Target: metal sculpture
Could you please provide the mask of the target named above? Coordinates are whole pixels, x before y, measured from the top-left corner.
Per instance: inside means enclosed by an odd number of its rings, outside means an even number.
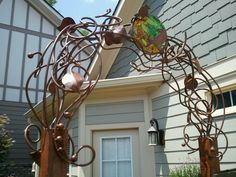
[[[60,32],[52,42],[50,42],[43,52],[38,52],[27,55],[30,58],[38,58],[38,63],[35,69],[30,75],[26,83],[26,97],[32,112],[36,120],[25,128],[25,138],[27,143],[32,150],[31,154],[34,161],[39,165],[40,171],[39,176],[44,177],[61,176],[65,177],[67,173],[68,163],[79,166],[86,166],[92,163],[95,157],[95,150],[90,146],[84,145],[76,150],[73,140],[68,133],[68,130],[73,116],[83,102],[92,91],[98,82],[101,72],[101,58],[99,54],[99,47],[104,48],[102,44],[102,40],[111,40],[109,34],[112,38],[112,41],[116,42],[119,41],[119,36],[112,36],[113,31],[108,30],[112,27],[119,26],[122,21],[120,18],[108,15],[112,11],[108,10],[107,14],[95,17],[104,19],[103,24],[97,24],[95,20],[88,17],[82,18],[80,23],[76,25],[72,18],[65,18],[59,27]],[[43,90],[42,109],[40,113],[35,109],[30,96],[30,86],[31,82],[39,78],[44,80]],[[95,80],[90,78],[89,68],[93,63],[96,58],[99,62],[99,72]],[[91,151],[91,158],[88,162],[80,163],[78,161],[79,154],[83,149],[87,149]],[[37,130],[40,138],[34,139],[31,135],[31,130]],[[73,101],[69,103],[64,98],[69,95],[73,95]],[[39,148],[35,147],[37,143],[40,143]],[[70,144],[71,153],[68,153]],[[87,34],[82,34],[84,29]],[[112,19],[113,23],[109,23]]]
[[[138,59],[130,64],[138,71],[146,73],[152,70],[161,71],[164,81],[178,94],[180,103],[182,106],[186,107],[188,111],[187,118],[187,124],[185,125],[183,130],[184,140],[183,146],[188,146],[191,150],[190,154],[199,150],[200,157],[201,177],[212,177],[214,172],[219,172],[220,169],[219,164],[219,160],[222,159],[223,155],[226,151],[228,146],[228,141],[226,136],[222,129],[225,117],[225,108],[223,110],[221,120],[214,119],[212,115],[218,106],[218,100],[213,90],[218,90],[221,96],[221,101],[223,101],[223,108],[224,108],[224,99],[220,88],[215,79],[202,67],[200,65],[197,57],[192,50],[187,44],[187,37],[185,32],[185,39],[182,41],[176,38],[168,36],[165,42],[162,42],[161,50],[158,52],[149,53],[145,52],[146,48],[142,48],[141,44],[136,45],[143,51],[143,58],[138,55]],[[217,139],[221,134],[225,139],[225,145],[221,152],[218,150]],[[148,13],[144,17],[142,11],[146,12],[148,8],[147,6],[143,6],[135,18],[142,19],[148,18]],[[190,136],[188,133],[188,127],[192,131],[197,130],[200,136]],[[198,147],[194,147],[191,143],[198,140]],[[209,99],[206,98],[205,93],[209,93]],[[165,40],[165,35],[161,38]],[[214,84],[215,89],[211,88]],[[151,41],[150,45],[155,42]],[[144,43],[147,47],[148,44]]]
[[[38,54],[39,59],[36,68],[29,77],[26,83],[26,95],[30,108],[36,119],[35,123],[31,123],[25,130],[25,138],[29,146],[32,150],[32,157],[40,167],[40,177],[58,176],[59,177],[66,176],[68,163],[80,166],[85,166],[91,164],[95,157],[95,151],[91,146],[85,145],[76,150],[73,141],[68,132],[69,126],[74,114],[96,85],[100,76],[102,67],[101,58],[99,54],[99,49],[110,50],[114,50],[113,44],[120,44],[127,40],[135,44],[142,52],[142,56],[135,50],[128,47],[118,47],[133,51],[137,56],[137,61],[130,63],[135,69],[141,72],[147,72],[153,70],[161,71],[164,80],[179,96],[180,103],[188,109],[187,122],[183,132],[184,136],[184,145],[188,146],[193,152],[200,151],[202,177],[211,177],[214,172],[219,170],[219,162],[226,150],[228,145],[226,136],[222,130],[223,120],[220,127],[212,116],[212,114],[216,108],[213,104],[213,99],[217,100],[212,88],[212,84],[215,84],[220,92],[220,87],[214,79],[205,69],[201,67],[195,55],[191,49],[186,43],[186,35],[184,42],[176,38],[167,36],[164,26],[153,16],[149,18],[148,13],[148,6],[143,6],[129,24],[122,25],[122,19],[109,15],[110,11],[109,9],[106,14],[95,17],[98,18],[104,18],[104,22],[98,25],[94,19],[86,17],[82,18],[80,23],[76,25],[72,18],[65,18],[59,28],[60,32],[52,42],[48,44],[44,52],[38,52],[27,55],[31,58]],[[29,95],[29,87],[32,81],[39,78],[43,76],[44,82],[43,89],[42,110],[39,114],[35,109]],[[79,153],[84,149],[89,149],[91,152],[91,158],[88,162],[78,163]],[[90,76],[90,67],[96,60],[99,60],[99,72],[95,80],[92,80]],[[224,134],[226,141],[225,150],[222,152],[218,152],[217,139],[220,134]],[[154,35],[150,37],[149,33],[140,38],[141,23],[152,31]],[[194,139],[187,134],[187,127],[193,127],[199,132],[199,136]],[[33,139],[30,135],[31,129],[36,129],[39,133],[39,139]],[[173,72],[182,72],[183,83],[178,82]],[[203,97],[201,92],[207,92],[211,95],[211,99],[207,100]],[[66,102],[65,97],[75,94],[73,101],[69,103]],[[200,147],[192,147],[190,143],[193,140],[198,140]],[[134,26],[130,33],[127,32],[126,26]],[[36,149],[34,145],[40,142],[40,147]],[[71,144],[71,154],[68,153],[69,144]],[[182,90],[180,84],[184,85]],[[81,32],[86,31],[86,35]],[[102,42],[105,41],[106,45]]]

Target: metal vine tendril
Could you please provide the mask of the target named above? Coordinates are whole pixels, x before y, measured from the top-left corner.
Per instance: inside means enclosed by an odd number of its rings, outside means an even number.
[[[36,120],[36,123],[31,123],[25,130],[25,138],[27,143],[33,152],[33,154],[39,154],[42,149],[36,149],[34,144],[40,142],[42,134],[42,129],[47,131],[49,129],[53,129],[53,142],[59,156],[65,161],[74,165],[81,166],[85,166],[91,164],[95,158],[95,151],[90,145],[84,145],[76,149],[74,142],[70,135],[63,137],[63,132],[67,130],[75,113],[83,102],[92,91],[100,78],[102,65],[101,57],[99,54],[99,48],[109,49],[101,45],[105,37],[107,41],[111,39],[108,37],[111,33],[110,29],[120,25],[122,21],[119,17],[115,17],[110,15],[111,10],[108,10],[105,14],[95,17],[104,19],[102,24],[98,24],[93,18],[85,17],[81,19],[80,23],[76,24],[74,22],[71,18],[65,18],[59,28],[61,30],[54,40],[49,43],[43,52],[38,52],[29,54],[28,57],[38,59],[38,62],[36,67],[29,77],[26,83],[26,97],[31,110]],[[39,79],[43,79],[43,85],[42,112],[38,113],[35,109],[30,96],[30,86],[33,81]],[[84,149],[90,150],[92,155],[90,160],[85,163],[77,163],[79,154]],[[89,69],[95,60],[95,57],[99,62],[99,73],[93,81],[91,78]],[[75,100],[67,106],[64,97],[69,94],[76,95]],[[39,138],[34,141],[30,135],[30,130],[35,129],[39,132]],[[71,144],[71,154],[67,154],[67,147],[64,147],[63,142],[65,138]],[[85,30],[87,34],[83,35],[81,30]],[[52,115],[49,118],[48,115]]]
[[[154,55],[143,55],[143,57],[138,56],[138,60],[131,62],[132,67],[140,72],[145,73],[152,70],[157,70],[161,71],[162,76],[166,84],[168,84],[177,94],[178,92],[179,100],[181,105],[187,108],[188,112],[187,117],[187,124],[183,127],[184,142],[181,146],[188,146],[191,150],[190,154],[199,150],[199,148],[192,146],[190,142],[197,141],[199,137],[208,137],[209,139],[216,138],[221,134],[225,139],[225,145],[222,152],[218,152],[219,159],[221,159],[226,151],[228,146],[228,141],[226,135],[222,130],[224,122],[225,116],[225,108],[222,114],[221,123],[217,122],[218,121],[211,116],[215,111],[218,105],[218,100],[213,90],[212,85],[215,85],[216,89],[214,90],[219,90],[221,96],[221,100],[224,101],[223,96],[221,90],[219,86],[215,80],[205,69],[201,67],[195,55],[190,47],[186,43],[187,37],[185,33],[185,39],[182,41],[176,38],[168,36],[167,41],[167,45],[160,54]],[[188,128],[191,128],[191,132],[193,129],[193,127],[198,131],[199,135],[198,137],[194,136],[191,137],[188,133]],[[177,81],[175,74],[180,70],[182,75],[180,77],[184,78],[182,83]],[[209,101],[203,93],[210,93]],[[181,84],[183,84],[185,88],[181,89]],[[215,103],[212,103],[214,99]],[[150,67],[150,62],[152,64]]]
[[[131,66],[136,70],[142,73],[145,73],[153,70],[160,71],[165,83],[177,93],[180,104],[188,109],[187,118],[187,124],[183,127],[184,142],[181,146],[186,146],[191,149],[191,153],[198,151],[201,151],[200,146],[195,148],[192,142],[205,138],[214,143],[217,138],[221,135],[225,138],[225,145],[221,152],[211,147],[210,151],[214,151],[217,157],[220,161],[228,148],[228,140],[225,133],[222,130],[225,118],[225,106],[222,92],[217,82],[203,67],[201,67],[197,57],[192,50],[187,44],[187,35],[185,32],[185,37],[183,41],[174,37],[167,36],[164,28],[159,20],[149,15],[148,12],[149,7],[145,5],[140,8],[133,21],[138,18],[137,23],[133,22],[136,27],[135,32],[144,36],[137,42],[133,41],[142,52],[142,57],[137,52],[137,60],[131,62]],[[218,99],[214,92],[212,85],[214,85],[219,94],[223,105],[223,109],[221,122],[213,117],[212,115],[218,107]],[[158,53],[147,48],[148,46],[152,46],[155,40],[161,42],[162,46],[159,49]],[[190,136],[187,132],[189,127],[192,131],[194,127],[200,135],[198,136]],[[153,36],[152,28],[158,29],[159,34]],[[209,93],[210,97],[206,98],[205,93]],[[151,33],[147,35],[141,32]],[[183,78],[181,82],[176,80]],[[144,24],[145,28],[140,27]]]
[[[178,95],[180,104],[187,108],[188,112],[187,117],[187,123],[183,128],[184,141],[183,146],[187,146],[192,150],[191,153],[199,150],[199,147],[193,147],[191,142],[196,141],[198,137],[193,137],[189,135],[187,131],[189,127],[194,128],[198,131],[200,137],[216,138],[220,135],[224,135],[226,145],[222,152],[218,152],[218,157],[221,159],[228,146],[228,141],[226,136],[222,129],[224,123],[225,111],[223,108],[223,117],[221,123],[212,117],[213,112],[217,109],[218,102],[213,90],[212,85],[216,86],[222,96],[220,88],[215,80],[205,69],[201,67],[196,56],[187,44],[187,38],[186,33],[183,41],[174,37],[166,36],[165,44],[161,46],[161,50],[156,54],[148,53],[131,33],[126,32],[126,27],[132,24],[126,24],[122,25],[122,19],[109,15],[111,11],[109,10],[104,14],[95,18],[104,18],[104,22],[98,25],[94,19],[87,17],[82,18],[80,23],[76,24],[69,18],[65,18],[60,28],[60,32],[52,42],[50,42],[43,52],[38,52],[27,55],[31,58],[38,54],[38,63],[35,69],[29,77],[26,83],[26,97],[32,112],[38,123],[30,124],[25,131],[25,138],[31,149],[40,153],[40,149],[34,150],[32,143],[38,143],[40,139],[34,141],[30,139],[29,132],[31,128],[36,128],[40,133],[42,129],[53,129],[54,146],[57,150],[58,155],[64,160],[69,163],[80,166],[86,166],[93,162],[95,155],[95,151],[91,146],[85,145],[76,150],[73,140],[70,136],[66,137],[62,137],[62,132],[68,129],[73,116],[83,102],[92,91],[100,78],[102,66],[102,59],[99,53],[99,49],[112,50],[119,48],[128,49],[137,56],[136,61],[131,62],[131,66],[139,72],[144,73],[154,70],[160,71],[164,80]],[[43,79],[44,79],[43,89],[42,112],[38,113],[35,109],[29,95],[30,83],[35,79]],[[92,157],[90,161],[83,164],[77,163],[79,151],[86,148],[92,152]],[[89,70],[96,58],[99,62],[99,71],[95,80],[91,79]],[[111,44],[120,44],[127,40],[136,45],[141,50],[141,54],[136,50],[129,47],[112,47]],[[67,94],[76,94],[75,100],[67,106],[64,99]],[[66,148],[61,141],[66,138],[72,147],[72,152],[69,156]],[[182,82],[178,82],[174,74],[180,72],[182,73],[180,78],[184,78]],[[139,15],[144,16],[148,13],[144,10],[139,12]],[[206,99],[203,93],[207,93],[211,94],[209,100]],[[88,34],[86,35],[77,35],[84,29]],[[137,14],[132,23],[138,18]],[[104,40],[107,45],[102,45]],[[51,114],[51,118],[47,117]]]

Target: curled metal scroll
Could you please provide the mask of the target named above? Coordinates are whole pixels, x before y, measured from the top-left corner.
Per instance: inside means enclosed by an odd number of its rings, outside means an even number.
[[[225,139],[225,145],[221,152],[218,152],[219,159],[221,159],[226,151],[228,146],[228,141],[226,135],[222,130],[224,122],[225,116],[225,109],[223,105],[222,116],[218,123],[216,118],[215,120],[212,115],[217,108],[218,102],[217,98],[213,90],[218,90],[218,94],[220,94],[222,98],[221,100],[224,101],[222,92],[219,86],[214,78],[202,67],[200,65],[196,56],[192,50],[187,44],[187,37],[185,33],[185,39],[182,41],[176,38],[168,36],[167,41],[167,45],[160,54],[156,55],[147,55],[144,53],[143,57],[138,56],[138,59],[130,64],[138,71],[141,72],[147,72],[153,70],[161,71],[165,83],[169,85],[178,95],[179,99],[181,105],[187,108],[188,111],[187,116],[187,123],[183,129],[184,141],[183,146],[187,146],[193,151],[189,152],[192,153],[198,151],[200,147],[194,147],[191,142],[198,141],[198,137],[206,137],[210,139],[217,139],[219,135],[223,135]],[[194,127],[198,132],[200,136],[190,136],[188,133],[188,128],[190,127],[192,132]],[[178,81],[174,73],[180,71],[181,73],[179,79],[183,78],[181,83]],[[210,94],[209,98],[206,98],[205,93]],[[211,88],[214,84],[215,89]]]
[[[122,21],[119,17],[115,17],[110,15],[111,10],[109,10],[104,14],[96,17],[104,20],[99,25],[94,19],[87,17],[82,18],[79,24],[75,24],[72,18],[65,18],[57,29],[61,30],[54,40],[49,43],[43,52],[37,52],[29,54],[29,58],[39,59],[36,67],[30,75],[26,83],[26,97],[34,118],[34,123],[29,125],[25,130],[25,138],[27,143],[34,153],[39,154],[42,149],[36,149],[34,145],[35,144],[41,141],[41,132],[52,130],[53,132],[52,138],[54,143],[54,146],[59,157],[66,162],[79,166],[85,166],[90,164],[94,161],[95,155],[94,149],[88,145],[83,145],[76,150],[73,140],[69,135],[65,137],[64,136],[65,131],[68,130],[72,119],[75,113],[97,84],[101,74],[102,64],[102,60],[99,52],[99,48],[108,49],[101,44],[103,40],[107,41],[110,45],[114,43],[119,43],[121,38],[120,36],[114,36],[112,29],[119,27]],[[43,96],[41,104],[43,109],[39,113],[34,107],[34,103],[31,99],[30,94],[30,87],[31,83],[39,79],[43,79]],[[78,163],[78,154],[84,149],[88,149],[92,153],[91,158],[88,162],[82,163]],[[92,79],[90,73],[90,68],[95,61],[95,59],[99,66],[99,71],[95,79]],[[39,133],[39,139],[33,140],[30,134],[30,130],[35,127]],[[67,105],[65,101],[65,96],[70,94],[75,95],[75,100]],[[68,155],[68,148],[61,142],[67,141],[70,142],[72,151]]]
[[[213,173],[220,171],[219,160],[221,160],[228,147],[228,140],[226,135],[222,130],[225,118],[225,106],[222,92],[216,80],[202,67],[201,67],[197,57],[192,50],[187,44],[187,37],[186,32],[184,41],[173,37],[167,36],[165,29],[161,22],[155,17],[148,14],[149,6],[143,5],[133,19],[133,26],[134,38],[129,39],[142,51],[142,56],[136,52],[137,56],[137,60],[131,62],[131,66],[136,70],[144,73],[155,70],[161,72],[163,79],[168,86],[174,90],[178,97],[180,104],[186,108],[187,112],[187,122],[183,129],[184,143],[181,145],[189,147],[191,153],[199,151],[201,174],[204,177],[209,177],[213,176]],[[221,97],[222,105],[223,105],[222,114],[220,119],[213,118],[213,114],[218,106],[219,101],[213,89],[213,85]],[[220,135],[225,139],[225,145],[219,149],[218,147],[217,140]],[[190,133],[195,129],[199,134],[190,135]],[[197,140],[198,147],[194,144]],[[206,97],[205,93],[209,94],[208,98]]]
[[[192,50],[187,44],[187,37],[183,40],[168,36],[165,44],[158,54],[153,55],[144,51],[142,47],[132,35],[126,31],[126,27],[132,24],[123,24],[120,18],[109,15],[110,11],[96,18],[104,18],[103,24],[97,24],[95,20],[88,17],[82,18],[80,23],[76,24],[68,17],[60,27],[61,31],[56,37],[46,48],[43,52],[38,52],[28,55],[31,58],[38,54],[38,63],[35,69],[29,77],[26,83],[26,97],[32,112],[37,121],[39,129],[50,129],[54,130],[54,146],[57,150],[59,156],[65,161],[78,166],[84,166],[92,163],[95,157],[95,151],[91,146],[85,145],[76,150],[73,140],[70,136],[66,137],[72,146],[72,154],[68,155],[66,148],[61,145],[63,137],[61,132],[67,130],[75,112],[95,87],[100,77],[102,64],[99,52],[99,47],[109,51],[117,48],[111,44],[120,44],[126,40],[128,40],[135,44],[142,51],[141,53],[129,47],[118,47],[131,50],[137,56],[137,60],[131,63],[131,66],[139,72],[148,72],[152,70],[161,71],[164,81],[178,94],[180,103],[188,110],[187,117],[187,123],[183,129],[184,139],[184,145],[188,146],[193,152],[198,151],[199,147],[192,146],[191,142],[196,140],[200,137],[206,137],[210,139],[217,139],[219,135],[224,135],[226,143],[222,152],[217,152],[220,159],[226,151],[228,146],[228,141],[226,136],[222,129],[224,123],[225,113],[224,108],[220,124],[212,115],[217,107],[217,98],[211,85],[215,85],[222,96],[220,88],[214,78],[199,64],[198,59]],[[43,91],[42,112],[38,113],[35,109],[29,95],[30,85],[33,80],[39,78],[44,80]],[[77,163],[79,153],[86,148],[90,150],[92,154],[92,159],[83,164]],[[95,58],[99,63],[99,71],[95,81],[91,79],[89,67],[95,62]],[[65,107],[65,95],[77,93],[76,99]],[[194,128],[199,132],[199,137],[193,137],[188,134],[188,127]],[[26,129],[25,137],[29,145],[33,142],[28,135],[29,129],[36,126],[31,125]],[[181,72],[182,82],[175,76],[175,72]],[[201,93],[206,92],[210,94],[209,100]],[[147,11],[145,10],[138,12],[143,16],[147,15]],[[85,29],[86,35],[76,35],[83,32]],[[107,44],[103,46],[103,40]],[[84,53],[89,53],[85,57]],[[53,116],[48,117],[49,113]],[[50,95],[50,99],[46,96]]]

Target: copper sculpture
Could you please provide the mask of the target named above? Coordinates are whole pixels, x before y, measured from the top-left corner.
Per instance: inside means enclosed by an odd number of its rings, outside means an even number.
[[[187,119],[187,123],[183,130],[184,138],[184,145],[188,146],[193,152],[200,151],[200,156],[202,177],[211,177],[214,172],[219,170],[219,162],[226,150],[228,145],[226,136],[222,130],[225,112],[223,112],[223,117],[221,125],[217,124],[212,115],[216,108],[213,105],[213,99],[217,100],[211,84],[215,84],[220,91],[219,86],[212,76],[203,68],[200,65],[195,55],[191,49],[186,43],[186,38],[182,41],[173,37],[167,36],[162,26],[157,27],[163,37],[156,39],[163,42],[155,49],[155,43],[150,45],[154,47],[155,53],[150,52],[152,48],[146,48],[149,52],[141,45],[135,37],[135,32],[128,33],[125,27],[133,25],[137,19],[142,21],[148,14],[148,7],[144,5],[135,16],[131,24],[122,25],[122,19],[109,15],[110,11],[109,9],[106,14],[95,17],[104,19],[103,24],[97,24],[94,19],[87,17],[82,18],[80,23],[75,24],[72,18],[65,18],[59,28],[60,32],[52,42],[51,41],[43,52],[38,52],[27,55],[31,58],[37,55],[39,59],[36,68],[29,77],[26,84],[26,96],[31,110],[36,120],[25,129],[25,138],[32,151],[31,155],[34,160],[40,167],[40,177],[49,177],[53,176],[64,177],[66,176],[68,164],[83,166],[91,164],[95,157],[95,151],[91,146],[87,145],[82,146],[76,150],[73,140],[68,132],[71,120],[79,107],[95,87],[99,79],[102,67],[101,58],[99,54],[99,48],[106,50],[114,50],[111,44],[116,44],[123,43],[126,39],[134,43],[142,52],[142,56],[135,50],[128,47],[123,47],[137,54],[137,61],[130,64],[136,69],[141,72],[147,72],[153,70],[161,71],[164,80],[179,96],[179,100],[182,105],[188,109]],[[32,80],[39,78],[43,75],[44,83],[43,87],[42,112],[37,112],[34,107],[29,95],[29,86]],[[100,61],[99,72],[95,80],[90,79],[90,67],[96,59]],[[91,158],[88,162],[78,163],[79,153],[84,149],[89,149],[91,152]],[[218,152],[217,139],[221,133],[227,141],[223,152]],[[199,136],[193,138],[188,135],[187,130],[188,127],[194,128],[199,132]],[[182,89],[173,72],[180,71],[184,80]],[[34,140],[30,135],[30,129],[36,129],[39,133],[39,138]],[[206,100],[201,94],[202,91],[210,93],[211,97],[210,100]],[[74,94],[74,101],[67,103],[65,97]],[[199,141],[199,147],[192,147],[190,141]],[[85,30],[89,33],[86,35],[81,34],[81,30]],[[40,147],[36,148],[35,144],[40,143]],[[71,153],[67,153],[70,146]],[[103,45],[104,40],[107,46]],[[154,21],[159,21],[153,18]]]
[[[68,132],[71,121],[75,113],[83,102],[92,91],[98,82],[101,72],[101,58],[99,54],[99,48],[102,47],[102,40],[105,38],[109,39],[106,35],[115,33],[115,31],[110,31],[109,28],[119,26],[122,21],[120,18],[108,15],[112,11],[108,10],[107,14],[95,17],[104,19],[103,24],[97,24],[95,20],[88,17],[82,18],[80,23],[76,25],[72,18],[66,17],[58,28],[60,32],[52,42],[50,42],[43,52],[38,52],[27,55],[30,58],[39,58],[38,63],[35,69],[29,77],[26,83],[26,97],[32,112],[35,118],[30,125],[25,128],[25,138],[27,143],[32,150],[31,154],[34,161],[40,166],[39,177],[66,176],[68,164],[80,166],[86,166],[92,163],[95,157],[95,151],[90,145],[84,145],[76,149],[73,140]],[[42,110],[40,113],[36,111],[29,95],[29,89],[31,82],[41,76],[44,81],[43,89]],[[95,80],[90,79],[89,67],[93,64],[95,57],[100,63],[99,72]],[[87,149],[91,151],[91,159],[87,162],[79,163],[78,158],[79,154],[83,149]],[[38,131],[39,137],[37,140],[30,136],[33,129]],[[69,95],[74,95],[74,101],[67,103],[64,98]],[[81,34],[81,30],[85,30],[89,33],[86,36]],[[119,40],[119,35],[117,36],[112,36],[114,41]],[[40,143],[40,148],[36,147],[36,143]],[[114,20],[112,24],[111,25],[110,20]],[[71,153],[68,153],[70,147]]]
[[[201,67],[197,57],[192,50],[187,44],[187,36],[185,32],[185,39],[182,41],[176,38],[168,36],[165,43],[159,53],[146,54],[143,50],[143,57],[137,56],[137,60],[130,64],[137,70],[144,73],[154,70],[161,71],[164,81],[178,94],[180,103],[182,106],[186,107],[188,111],[187,116],[187,124],[185,125],[183,130],[184,140],[183,146],[187,146],[191,149],[191,153],[199,151],[200,159],[201,177],[212,177],[214,173],[220,171],[219,163],[227,149],[228,145],[228,141],[226,135],[222,130],[225,117],[225,109],[223,109],[222,118],[217,120],[212,115],[218,107],[218,100],[213,90],[218,90],[221,96],[222,103],[224,106],[224,99],[220,88],[215,79],[202,67]],[[217,139],[221,134],[225,139],[225,145],[220,152],[217,143]],[[190,136],[188,133],[188,128],[197,130],[200,136]],[[196,141],[198,142],[198,147],[194,147],[192,142]],[[138,14],[137,13],[136,18],[146,18]],[[206,98],[205,93],[210,94],[209,99]],[[182,82],[177,80],[177,76],[179,80],[183,80]],[[213,84],[217,88],[213,89]],[[140,9],[147,7],[144,6]]]

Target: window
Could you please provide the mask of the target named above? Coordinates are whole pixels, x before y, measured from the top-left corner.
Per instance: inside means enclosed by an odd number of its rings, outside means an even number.
[[[111,138],[109,137],[105,138],[101,138],[101,159],[100,163],[101,171],[100,169],[101,174],[100,177],[133,177],[132,158],[132,148],[131,137],[129,136],[127,137],[117,137]]]
[[[236,89],[232,90],[231,90],[223,93],[224,100],[225,106],[225,108],[229,107],[236,106]],[[217,103],[216,99],[217,98],[218,102],[217,109],[219,109],[223,108],[223,103],[221,94],[216,94],[216,98],[214,97],[213,102],[215,107]]]

